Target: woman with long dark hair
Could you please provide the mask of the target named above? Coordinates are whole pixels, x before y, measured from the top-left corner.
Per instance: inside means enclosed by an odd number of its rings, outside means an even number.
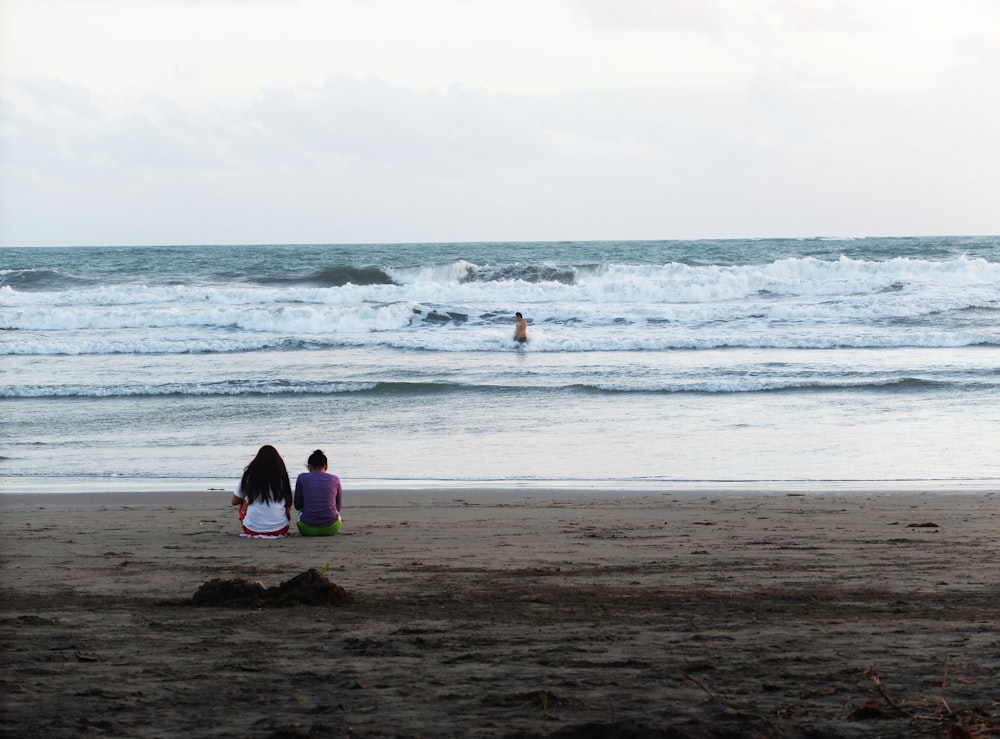
[[[274,446],[266,445],[260,448],[255,457],[246,467],[231,499],[231,505],[240,506],[240,517],[244,533],[248,535],[263,535],[280,536],[288,533],[293,496],[285,463]]]

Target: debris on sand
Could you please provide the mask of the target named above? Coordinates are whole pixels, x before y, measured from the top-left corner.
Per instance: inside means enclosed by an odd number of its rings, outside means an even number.
[[[200,586],[191,599],[191,604],[195,606],[241,608],[288,607],[298,605],[343,605],[352,601],[352,597],[345,589],[331,582],[316,569],[310,569],[274,587],[266,588],[258,582],[250,582],[241,578],[213,579]]]
[[[196,606],[215,606],[253,608],[262,606],[265,589],[260,583],[252,583],[240,578],[232,579],[213,579],[200,586],[192,598],[192,604]]]

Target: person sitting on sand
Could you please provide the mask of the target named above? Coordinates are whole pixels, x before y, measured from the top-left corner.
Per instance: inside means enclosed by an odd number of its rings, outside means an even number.
[[[296,521],[299,532],[306,536],[333,536],[341,529],[342,486],[338,477],[327,472],[328,462],[327,458],[321,450],[315,450],[308,459],[308,472],[302,473],[297,477],[294,493],[294,508],[299,511]]]
[[[277,536],[288,534],[293,498],[286,465],[274,446],[266,445],[260,448],[255,458],[247,465],[231,499],[231,505],[240,506],[240,517],[244,534],[250,535]]]

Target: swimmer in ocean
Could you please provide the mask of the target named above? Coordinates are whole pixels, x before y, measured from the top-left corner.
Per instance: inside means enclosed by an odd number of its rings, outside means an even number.
[[[523,345],[527,340],[527,323],[520,312],[516,312],[515,316],[516,320],[514,339],[518,344]]]

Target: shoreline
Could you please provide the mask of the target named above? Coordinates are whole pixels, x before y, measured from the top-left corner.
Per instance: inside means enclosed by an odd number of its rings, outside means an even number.
[[[539,490],[359,490],[345,497],[344,528],[333,538],[243,539],[226,491],[0,495],[7,533],[1,545],[0,638],[2,652],[0,734],[69,737],[87,734],[149,736],[415,737],[533,739],[633,736],[717,737],[942,736],[954,725],[976,736],[1000,736],[1000,710],[995,689],[1000,671],[1000,578],[1000,494],[890,491],[721,495],[709,493]],[[211,581],[234,579],[273,588],[312,568],[351,596],[339,605],[276,607],[194,606],[193,594]],[[265,683],[278,686],[276,694],[248,701]]]
[[[995,501],[1000,511],[1000,490],[992,488],[986,490],[953,488],[931,489],[851,487],[839,488],[774,487],[751,489],[734,487],[613,489],[568,487],[425,487],[345,490],[345,516],[354,508],[378,509],[399,506],[474,506],[478,507],[555,505],[593,507],[694,505],[705,504],[712,506],[731,504],[748,505],[754,501],[773,502],[785,499],[830,503],[836,501],[865,505],[865,501],[884,501],[892,507],[947,507],[953,503],[977,501],[985,505]],[[188,489],[167,490],[97,489],[75,492],[56,491],[44,493],[9,492],[0,494],[0,510],[59,509],[87,510],[95,506],[120,506],[151,508],[201,508],[217,511],[230,511],[230,490],[215,488],[206,490]]]
[[[1000,478],[971,479],[821,480],[614,480],[454,480],[414,479],[398,480],[368,479],[358,480],[342,478],[346,489],[358,493],[390,492],[407,493],[445,491],[458,493],[543,492],[572,494],[603,493],[635,495],[654,494],[691,495],[696,494],[779,494],[797,492],[812,494],[868,493],[877,492],[960,493],[977,494],[1000,490]],[[155,478],[0,478],[0,499],[13,495],[55,495],[132,494],[221,493],[232,492],[238,477],[182,480]]]

